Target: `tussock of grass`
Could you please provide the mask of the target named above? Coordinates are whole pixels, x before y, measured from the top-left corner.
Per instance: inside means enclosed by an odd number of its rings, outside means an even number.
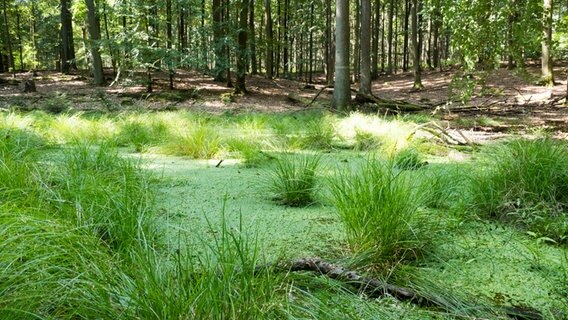
[[[80,226],[84,226],[91,229],[112,248],[121,251],[129,251],[154,236],[153,223],[148,211],[151,201],[151,195],[146,177],[140,171],[137,164],[131,160],[120,157],[115,150],[106,145],[96,147],[84,144],[72,147],[65,152],[62,168],[58,171],[57,182],[61,189],[59,201],[67,205],[62,209]]]
[[[169,141],[164,146],[160,148],[164,153],[168,154],[191,157],[197,159],[208,159],[212,158],[222,150],[222,141],[219,132],[211,126],[203,124],[196,124],[195,126],[187,131],[178,134],[171,137]]]
[[[530,230],[541,236],[551,237],[556,240],[565,241],[568,236],[568,218],[566,214],[568,203],[568,149],[565,143],[549,139],[523,140],[519,139],[488,148],[482,155],[484,163],[481,170],[475,173],[471,180],[471,194],[470,205],[473,210],[481,215],[508,220],[523,224]]]
[[[392,162],[385,162],[369,159],[362,169],[351,172],[339,172],[336,178],[332,181],[331,190],[332,200],[344,225],[349,246],[354,252],[370,256],[374,262],[392,261],[402,257],[411,251],[421,248],[425,240],[420,238],[417,233],[418,211],[421,201],[416,186],[412,184],[408,176],[395,168]]]
[[[422,155],[414,148],[406,148],[394,154],[393,159],[395,167],[402,170],[415,170],[420,168],[425,165],[425,162]]]
[[[276,160],[274,165],[271,170],[270,177],[267,183],[269,188],[274,195],[274,200],[284,205],[299,207],[309,205],[315,203],[316,179],[316,174],[320,161],[320,156],[301,154],[303,155],[286,155],[281,157]]]

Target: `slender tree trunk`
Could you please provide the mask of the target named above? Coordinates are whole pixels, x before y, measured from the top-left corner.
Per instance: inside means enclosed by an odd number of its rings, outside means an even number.
[[[346,110],[350,109],[350,102],[351,98],[350,87],[350,70],[349,66],[350,62],[349,55],[350,40],[349,13],[349,0],[336,0],[336,37],[335,60],[335,71],[334,94],[333,104],[336,109],[341,110]]]
[[[314,16],[314,1],[310,2],[310,18],[309,39],[309,49],[308,47],[309,54],[308,79],[308,83],[312,83],[313,81],[313,36]]]
[[[32,48],[32,64],[31,68],[35,75],[35,69],[36,71],[38,61],[37,60],[38,54],[36,42],[36,17],[35,2],[31,2],[31,14],[30,29],[30,33]]]
[[[10,34],[10,30],[8,21],[7,10],[7,0],[3,0],[3,11],[5,28],[6,40],[8,48],[9,60],[9,64],[5,64],[10,66],[12,70],[12,74],[15,78],[15,71],[16,73],[15,66],[14,56],[13,52],[11,39]]]
[[[421,45],[419,39],[418,12],[419,8],[417,3],[421,0],[412,0],[412,7],[411,11],[412,21],[412,42],[413,60],[414,80],[413,89],[418,90],[422,89],[423,87],[421,80],[421,66],[420,62],[421,52]]]
[[[25,68],[23,57],[23,43],[21,31],[21,17],[19,8],[19,4],[16,8],[16,18],[18,43],[19,55],[20,64],[19,66],[19,70],[23,72]]]
[[[93,61],[93,73],[96,86],[104,85],[105,81],[103,70],[103,66],[98,43],[101,39],[100,34],[100,22],[98,16],[97,9],[95,5],[94,0],[85,0],[88,12],[88,23],[90,39],[90,46],[91,54]]]
[[[289,22],[288,20],[289,16],[289,12],[290,0],[284,0],[283,26],[283,36],[284,40],[283,47],[283,70],[285,79],[290,79],[289,54],[289,46],[290,48],[289,33],[288,26]]]
[[[240,0],[239,28],[238,37],[237,65],[237,72],[235,90],[235,94],[243,94],[247,93],[245,82],[246,74],[247,52],[247,44],[248,22],[248,9],[250,0]]]
[[[393,73],[393,55],[392,57],[393,51],[393,30],[394,4],[394,0],[390,0],[388,14],[388,38],[387,40],[388,44],[387,63],[387,74],[390,74],[389,75]]]
[[[334,63],[333,61],[334,51],[332,48],[332,15],[331,0],[325,0],[325,7],[326,5],[325,11],[326,19],[325,42],[326,78],[326,83],[329,85],[333,84],[334,74]]]
[[[174,71],[173,66],[174,62],[171,56],[172,44],[173,40],[172,21],[172,0],[166,0],[166,30],[167,38],[166,45],[168,52],[168,58],[167,65],[168,63],[169,81],[169,86],[170,90],[174,90]]]
[[[114,48],[112,47],[110,34],[108,26],[108,20],[106,6],[106,0],[102,0],[103,6],[103,16],[105,32],[106,37],[108,45],[108,48],[111,59],[111,64],[113,69],[113,73],[116,74],[117,70],[116,56],[114,52]]]
[[[256,50],[255,26],[255,0],[250,0],[250,12],[249,19],[250,37],[249,41],[250,45],[250,51],[251,69],[251,73],[254,75],[258,74],[258,68]]]
[[[214,80],[220,82],[226,81],[224,74],[225,67],[224,58],[224,47],[222,36],[223,38],[222,17],[223,9],[221,5],[221,0],[212,0],[212,13],[214,52],[215,57],[214,72]]]
[[[226,42],[224,46],[225,48],[225,70],[227,75],[226,82],[226,86],[229,88],[233,87],[231,71],[231,48]],[[223,0],[223,5],[224,10],[223,23],[224,24],[223,31],[224,34],[228,34],[233,26],[235,26],[231,23],[230,16],[230,0]],[[238,20],[238,16],[236,16],[237,22]]]
[[[360,60],[360,35],[361,23],[360,8],[361,0],[355,0],[355,19],[353,27],[353,39],[354,37],[352,53],[353,64],[352,62],[353,67],[353,71],[352,76],[353,82],[359,81],[360,65],[359,66]]]
[[[360,84],[359,93],[363,95],[371,95],[371,89],[371,52],[370,47],[371,43],[371,0],[361,0],[361,30],[360,35],[361,49],[360,80]]]
[[[410,7],[410,0],[405,0],[404,22],[404,30],[403,35],[404,33],[403,46],[403,70],[405,73],[408,69],[408,48],[409,42],[408,44],[409,34],[409,29]]]
[[[553,0],[544,0],[543,21],[542,51],[542,82],[547,85],[554,85],[553,65],[551,49],[552,49],[552,22],[553,4]]]
[[[266,63],[265,67],[266,71],[266,78],[271,79],[273,78],[273,68],[274,70],[273,62],[274,56],[273,47],[274,43],[273,36],[273,24],[271,10],[271,0],[265,0],[265,10],[266,32],[266,41],[267,45],[266,56]]]
[[[433,36],[432,59],[433,59],[432,63],[434,68],[437,69],[440,65],[440,55],[439,40],[440,36],[441,20],[442,19],[438,3],[436,3],[434,8],[433,17],[434,21],[433,22],[433,31],[432,38]]]
[[[374,5],[374,13],[373,30],[372,43],[371,66],[372,64],[371,73],[371,79],[374,80],[378,79],[379,51],[379,42],[380,20],[380,0],[375,0]]]

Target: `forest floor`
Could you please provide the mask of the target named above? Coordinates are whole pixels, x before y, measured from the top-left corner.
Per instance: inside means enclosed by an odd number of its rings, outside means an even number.
[[[51,101],[55,109],[67,107],[60,105],[70,101],[74,109],[85,111],[99,110],[106,111],[121,111],[127,109],[152,110],[188,110],[209,112],[214,114],[252,112],[293,112],[305,109],[319,92],[323,91],[309,108],[329,108],[333,89],[325,89],[323,75],[314,78],[315,85],[307,87],[306,82],[282,79],[269,80],[259,76],[251,76],[247,78],[248,95],[235,96],[225,83],[213,82],[210,76],[194,72],[177,71],[174,82],[175,90],[169,90],[167,74],[153,74],[153,93],[147,93],[147,82],[144,74],[123,74],[122,79],[111,86],[99,88],[93,86],[85,71],[70,75],[62,75],[52,72],[38,72],[35,77],[28,73],[17,74],[15,79],[8,76],[0,77],[0,108],[17,107],[24,110],[33,110],[45,100]],[[552,88],[538,85],[539,65],[529,65],[523,70],[508,70],[503,68],[498,70],[469,73],[454,69],[439,71],[423,71],[424,90],[412,90],[413,76],[411,72],[380,76],[379,80],[373,82],[373,94],[377,97],[390,100],[401,100],[428,107],[420,113],[438,121],[447,129],[454,128],[467,131],[466,135],[474,141],[481,140],[508,132],[529,134],[535,130],[543,130],[561,138],[568,138],[568,109],[563,104],[567,86],[568,63],[558,63],[555,70],[557,82]],[[36,81],[37,93],[23,93],[24,81],[32,78]],[[385,109],[371,109],[379,114],[390,111]],[[107,80],[110,84],[114,80],[109,73]]]

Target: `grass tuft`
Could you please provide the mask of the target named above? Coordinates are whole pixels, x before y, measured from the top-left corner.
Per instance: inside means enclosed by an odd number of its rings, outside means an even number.
[[[471,181],[471,193],[470,206],[475,212],[488,217],[495,217],[524,225],[531,231],[540,236],[546,236],[558,241],[565,241],[568,236],[568,218],[566,214],[568,207],[568,165],[565,161],[568,157],[568,149],[565,143],[546,138],[534,140],[514,140],[488,148],[481,156],[485,165],[473,175]]]
[[[269,188],[273,193],[276,201],[284,205],[296,207],[306,206],[315,203],[316,179],[316,174],[320,161],[320,156],[314,155],[285,155],[276,160],[271,170],[271,174],[268,183]]]
[[[339,172],[337,177],[332,180],[331,191],[332,200],[345,227],[347,240],[351,249],[357,253],[370,256],[373,262],[380,263],[395,260],[405,256],[409,252],[423,247],[424,241],[417,232],[420,198],[416,188],[411,182],[408,175],[395,168],[393,161],[383,162],[370,158],[361,169],[354,172]]]

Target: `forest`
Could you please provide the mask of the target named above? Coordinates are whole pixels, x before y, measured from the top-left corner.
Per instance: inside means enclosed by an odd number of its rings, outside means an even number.
[[[67,0],[0,0],[0,319],[568,319],[568,20],[568,1],[537,0]]]

